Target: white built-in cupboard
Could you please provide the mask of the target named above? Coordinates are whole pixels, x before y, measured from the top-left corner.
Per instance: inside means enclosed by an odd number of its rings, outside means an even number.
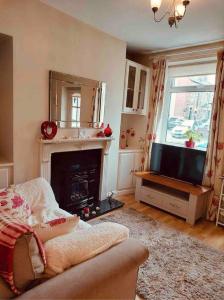
[[[134,192],[136,183],[136,179],[134,175],[134,172],[140,171],[141,166],[141,162],[143,155],[143,151],[140,149],[123,149],[119,151],[119,157],[118,172],[117,189],[119,193],[129,193]]]
[[[136,181],[134,174],[134,172],[140,171],[141,167],[141,163],[143,156],[143,151],[140,146],[139,140],[145,136],[147,120],[148,102],[150,90],[149,91],[150,83],[150,68],[136,62],[126,59],[126,66],[124,82],[124,92],[121,125],[121,133],[125,133],[127,129],[133,128],[135,132],[135,137],[128,142],[129,147],[124,149],[120,149],[119,154],[118,167],[117,188],[117,192],[121,194],[130,193],[135,191]]]
[[[132,114],[146,115],[147,109],[149,89],[149,85],[150,75],[149,68],[143,65],[137,63],[127,59],[126,64],[124,90],[123,109],[123,113]]]

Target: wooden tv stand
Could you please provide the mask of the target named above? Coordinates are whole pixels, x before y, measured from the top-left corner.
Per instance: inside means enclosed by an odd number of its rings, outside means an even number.
[[[149,172],[137,172],[135,174],[137,179],[136,184],[135,198],[137,201],[141,201],[157,207],[164,210],[181,217],[185,219],[188,224],[194,225],[197,220],[202,217],[205,216],[207,207],[207,202],[210,192],[210,188],[202,186],[195,186],[191,184],[180,181],[162,176],[153,174]]]

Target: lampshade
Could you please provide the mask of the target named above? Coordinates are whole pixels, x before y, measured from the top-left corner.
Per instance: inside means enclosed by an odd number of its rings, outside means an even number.
[[[180,4],[176,6],[175,11],[176,16],[183,17],[185,12],[185,8],[186,9],[184,5],[182,4]]]
[[[156,8],[159,9],[161,5],[162,0],[151,0],[151,6],[152,8]]]

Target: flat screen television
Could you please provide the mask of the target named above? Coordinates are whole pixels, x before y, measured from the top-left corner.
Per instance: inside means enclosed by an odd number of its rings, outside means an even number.
[[[157,143],[153,143],[152,147],[150,167],[150,171],[154,172],[160,175],[162,175],[191,183],[195,185],[201,185],[202,183],[205,163],[206,156],[206,152],[204,151],[194,149],[175,146]]]

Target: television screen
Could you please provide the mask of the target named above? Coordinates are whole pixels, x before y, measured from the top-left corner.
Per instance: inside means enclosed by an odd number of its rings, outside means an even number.
[[[153,143],[152,148],[150,167],[150,171],[169,177],[188,182],[193,184],[197,184],[201,185],[202,183],[206,156],[206,152],[204,151],[194,149],[168,145],[156,143]]]

